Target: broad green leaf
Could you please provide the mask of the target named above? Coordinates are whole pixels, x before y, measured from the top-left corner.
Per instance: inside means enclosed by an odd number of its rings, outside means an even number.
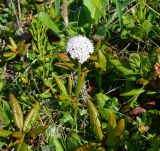
[[[8,130],[0,129],[0,137],[8,137],[11,133],[12,135],[12,132]]]
[[[132,68],[135,69],[133,68],[138,68],[139,70],[141,63],[140,55],[136,53],[132,53],[129,58],[129,62]]]
[[[104,107],[104,106],[106,102],[107,101],[111,98],[106,95],[102,93],[98,93],[97,95],[96,93],[96,98],[98,107],[100,108]]]
[[[52,94],[49,92],[45,92],[41,94],[40,93],[40,97],[44,99],[52,97]]]
[[[38,102],[37,101],[26,117],[24,123],[23,130],[25,133],[29,131],[34,125],[38,116],[39,116],[39,112],[40,106]]]
[[[132,89],[131,91],[119,94],[121,95],[119,96],[133,96],[138,95],[146,91],[142,88],[137,88],[139,89]]]
[[[148,34],[152,29],[152,24],[150,20],[146,20],[142,23],[141,27],[142,33],[144,38],[147,38]]]
[[[21,132],[17,131],[16,131],[12,133],[12,136],[16,138],[22,138],[23,136],[23,134]]]
[[[103,133],[101,128],[101,124],[99,119],[98,116],[98,112],[95,106],[90,99],[88,99],[87,104],[89,109],[89,113],[91,126],[93,130],[96,135],[98,140],[101,141],[103,138]]]
[[[3,110],[1,106],[0,107],[0,114],[1,112],[0,121],[2,122],[3,126],[5,126],[9,124],[10,122],[10,118],[8,114],[6,113],[9,112],[9,111],[4,108]]]
[[[50,143],[50,144],[54,146],[55,151],[64,151],[64,150],[61,143],[60,142],[57,138],[53,138]]]
[[[35,128],[27,133],[27,137],[35,137],[42,133],[46,131],[47,127],[48,126],[38,126],[40,127]]]
[[[11,108],[13,113],[14,121],[18,129],[19,127],[20,131],[22,130],[23,126],[23,114],[21,108],[21,106],[20,106],[18,101],[14,95],[15,94],[10,93],[9,95]]]
[[[108,121],[109,121],[109,115],[110,109],[106,108],[99,108],[98,112],[102,118]]]
[[[42,12],[36,15],[39,19],[40,19],[43,24],[52,30],[57,33],[61,32],[60,31],[56,24],[52,21],[48,14],[44,12]]]
[[[19,151],[32,151],[31,147],[27,144],[23,142],[22,143]]]
[[[67,139],[66,146],[67,146],[67,150],[70,151],[75,151],[76,148],[82,145],[81,140],[81,138],[76,134],[78,133],[74,133],[72,132]]]
[[[135,73],[131,70],[124,67],[118,59],[111,59],[110,62],[114,65],[116,69],[123,73],[125,75],[134,75]]]
[[[129,28],[134,28],[135,26],[135,21],[133,17],[133,16],[128,13],[121,18],[123,18],[123,22],[126,27]],[[124,28],[124,30],[125,30],[125,29]]]
[[[93,3],[93,0],[83,0],[83,5],[87,7],[90,13],[92,19],[94,19],[96,11],[96,9],[97,9]]]
[[[67,91],[64,84],[63,83],[59,77],[55,75],[54,78],[59,90],[63,93],[61,94],[67,95]]]

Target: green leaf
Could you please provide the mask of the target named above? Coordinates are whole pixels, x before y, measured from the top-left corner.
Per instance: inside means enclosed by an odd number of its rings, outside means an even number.
[[[44,99],[52,97],[52,94],[49,92],[45,92],[41,94],[40,93],[40,97]]]
[[[18,129],[19,127],[20,131],[22,130],[23,126],[23,114],[21,108],[21,106],[20,106],[18,101],[14,95],[15,94],[10,93],[9,95],[11,108],[13,113],[14,121]]]
[[[0,121],[2,121],[3,126],[5,126],[9,124],[10,122],[10,118],[8,114],[7,115],[8,111],[10,114],[10,111],[5,109],[1,109],[3,108],[0,106],[0,110],[1,116],[0,117]]]
[[[106,70],[107,61],[105,56],[99,49],[98,54],[98,62],[100,67],[103,71],[107,71]]]
[[[109,115],[110,109],[106,108],[99,108],[99,110],[98,111],[102,118],[108,121],[109,121]]]
[[[22,138],[23,136],[23,134],[21,132],[17,131],[16,131],[12,133],[12,136],[16,138]]]
[[[110,62],[114,65],[116,69],[123,73],[125,75],[134,75],[135,73],[131,70],[124,67],[121,62],[117,59],[111,59]]]
[[[27,144],[23,142],[22,143],[21,147],[19,151],[32,151],[31,147]]]
[[[125,123],[124,119],[122,119],[117,122],[117,126],[115,128],[108,136],[106,140],[106,142],[109,147],[115,147],[119,142],[121,140],[125,130]]]
[[[38,102],[37,101],[26,117],[24,123],[23,130],[25,133],[29,131],[33,126],[35,124],[36,120],[39,115],[39,112],[40,106]]]
[[[122,15],[121,2],[118,0],[116,0],[116,5],[117,13],[119,21],[120,27],[122,30]]]
[[[44,12],[42,12],[36,15],[44,25],[53,30],[54,32],[59,33],[60,31],[56,24],[52,21],[48,14]]]
[[[3,57],[6,57],[8,61],[9,60],[10,60],[16,57],[17,53],[18,52],[4,52]]]
[[[116,126],[116,120],[115,115],[110,109],[109,114],[108,124],[112,127],[113,130]]]
[[[142,23],[141,28],[141,30],[144,38],[147,38],[148,34],[152,29],[152,25],[150,21],[151,20],[146,20]]]
[[[137,53],[132,53],[129,58],[129,62],[131,66],[133,69],[138,68],[139,70],[141,63],[140,55]]]
[[[142,88],[137,88],[139,89],[132,89],[131,91],[119,94],[121,95],[119,96],[133,96],[138,95],[146,91]]]
[[[36,128],[35,128],[29,132],[27,133],[27,137],[35,137],[42,133],[46,131],[47,127],[48,126],[40,126]]]
[[[74,133],[72,132],[69,136],[67,140],[66,147],[67,145],[67,150],[70,151],[75,151],[75,149],[81,145],[82,145],[81,140],[81,138],[76,134],[78,133]]]
[[[73,63],[68,63],[58,62],[53,65],[66,69],[73,69],[74,65]]]
[[[93,5],[93,0],[83,0],[83,5],[87,7],[90,13],[91,18],[94,19],[96,11],[96,8],[94,4]]]
[[[0,137],[7,137],[12,134],[12,132],[8,130],[0,129]]]
[[[59,89],[62,93],[62,94],[67,95],[67,91],[63,83],[58,76],[55,75],[54,78],[57,85]]]
[[[53,145],[53,146],[55,150],[56,151],[64,151],[64,150],[60,142],[57,138],[52,138],[54,139],[50,140],[50,144]]]
[[[101,124],[100,121],[98,117],[98,112],[95,106],[92,102],[92,101],[88,99],[87,104],[89,109],[89,113],[91,126],[93,130],[93,131],[96,135],[98,140],[101,141],[103,138],[103,133],[101,128]]]
[[[60,13],[60,0],[55,0],[55,9],[56,15],[57,17]]]
[[[98,93],[97,95],[96,93],[96,98],[98,107],[100,108],[104,107],[104,106],[106,102],[107,101],[111,98],[106,95],[102,93]]]

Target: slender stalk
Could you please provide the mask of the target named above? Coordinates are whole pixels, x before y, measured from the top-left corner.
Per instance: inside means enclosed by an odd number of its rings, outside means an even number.
[[[19,20],[19,24],[21,24],[21,11],[20,0],[17,0],[18,6],[18,10]]]
[[[81,84],[80,80],[81,76],[81,63],[78,62],[78,75],[76,76],[78,76],[76,90],[75,89],[76,102],[76,106],[78,106],[79,93],[80,93],[81,88]]]
[[[77,131],[77,123],[76,125],[77,121],[78,108],[79,96],[81,88],[81,84],[82,86],[81,81],[81,63],[78,62],[78,75],[76,76],[78,76],[77,80],[77,84],[75,92],[76,99],[75,106],[75,112],[74,116],[76,128],[76,133]]]

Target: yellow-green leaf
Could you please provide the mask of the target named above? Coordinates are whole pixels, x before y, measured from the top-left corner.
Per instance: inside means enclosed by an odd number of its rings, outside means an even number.
[[[54,76],[55,81],[60,91],[65,95],[67,95],[67,91],[63,83],[58,76]]]
[[[21,108],[21,107],[18,101],[14,95],[15,94],[10,93],[9,97],[10,99],[10,104],[12,109],[15,125],[16,123],[17,129],[18,127],[21,131],[23,127],[23,114]]]
[[[5,52],[3,55],[3,57],[9,58],[13,58],[18,54],[16,52]]]
[[[120,141],[121,140],[125,130],[125,123],[124,119],[120,119],[117,123],[117,125],[113,131],[109,134],[106,140],[107,145],[110,147],[115,147]]]
[[[68,77],[68,94],[71,95],[72,93],[72,78],[70,74]]]
[[[23,134],[21,132],[17,131],[16,131],[12,133],[12,136],[16,138],[22,138],[23,136]]]
[[[14,41],[10,36],[9,39],[9,40],[13,49],[12,51],[15,50],[16,52],[17,47],[16,43]]]
[[[107,61],[105,56],[99,49],[98,54],[98,61],[100,68],[104,71],[106,71],[106,67]]]
[[[101,125],[100,121],[98,117],[98,112],[95,106],[91,100],[89,99],[88,98],[87,104],[89,109],[89,113],[91,126],[96,135],[98,140],[101,141],[103,139],[103,135],[101,127]]]
[[[60,62],[53,64],[58,67],[60,67],[66,69],[73,69],[74,65],[73,63],[67,63]]]
[[[137,89],[132,89],[131,91],[119,94],[121,95],[119,96],[133,96],[138,95],[144,92],[145,90],[143,88],[139,88]]]
[[[23,131],[26,132],[28,132],[32,127],[34,125],[39,114],[39,112],[40,106],[38,102],[37,101],[26,117],[24,123]]]
[[[8,137],[11,133],[12,135],[12,132],[8,130],[0,129],[0,137]]]
[[[110,109],[109,114],[109,123],[108,124],[114,129],[116,126],[116,120],[115,115]]]

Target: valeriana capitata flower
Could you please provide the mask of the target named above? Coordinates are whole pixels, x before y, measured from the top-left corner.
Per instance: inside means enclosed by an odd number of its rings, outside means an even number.
[[[67,52],[70,54],[71,58],[76,59],[78,59],[78,62],[82,63],[81,64],[85,62],[90,56],[91,53],[93,53],[94,49],[92,42],[87,38],[84,36],[78,35],[80,36],[75,36],[69,39],[68,43],[67,44]]]

